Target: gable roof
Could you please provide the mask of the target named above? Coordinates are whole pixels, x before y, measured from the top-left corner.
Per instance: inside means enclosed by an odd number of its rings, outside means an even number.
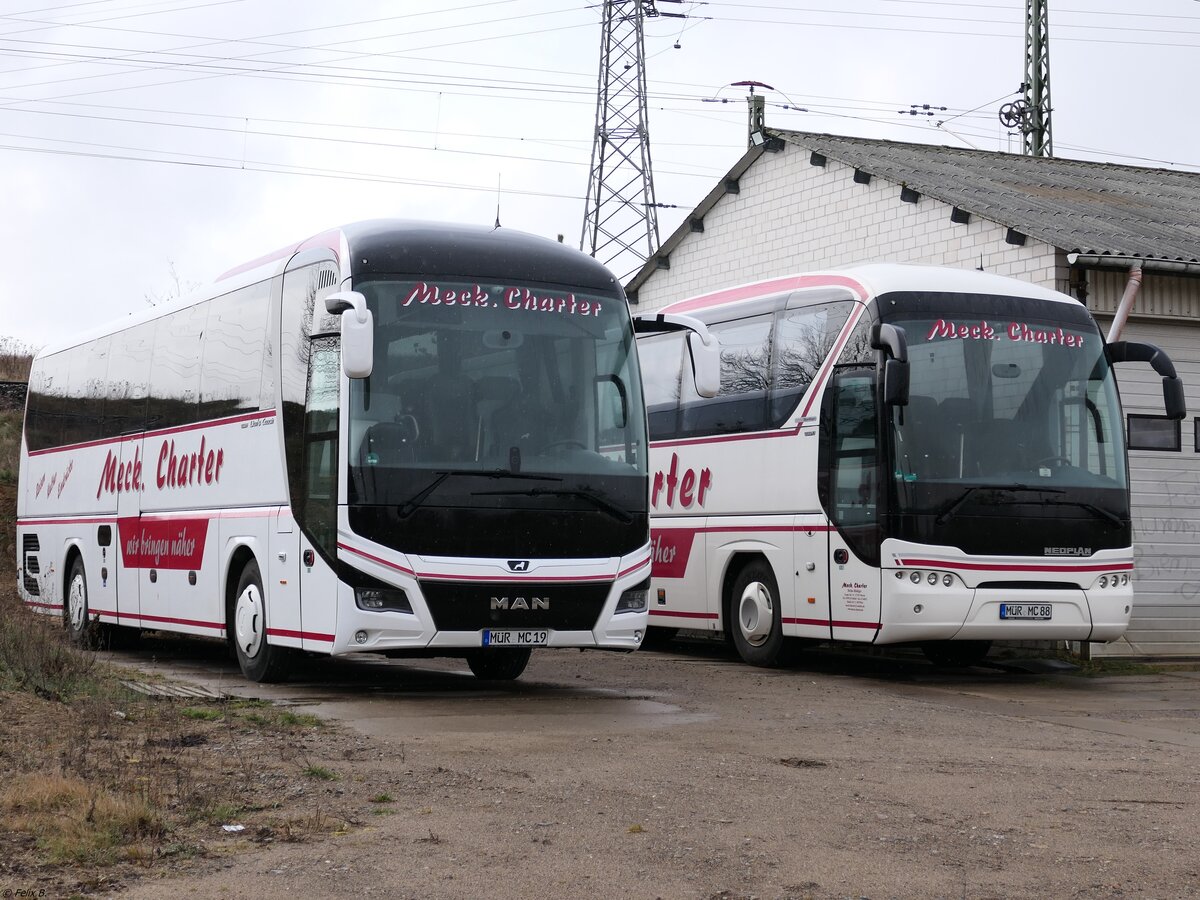
[[[1068,252],[1187,262],[1200,262],[1200,173],[1064,159],[797,132],[772,130],[772,135],[884,179],[911,187],[920,193],[1024,233]]]
[[[1137,260],[1184,264],[1190,269],[1200,262],[1200,173],[957,148],[814,133],[768,129],[765,143],[751,147],[635,275],[625,289],[633,295],[658,266],[668,265],[669,255],[691,231],[702,230],[703,217],[765,152],[787,144],[808,150],[1022,233],[1072,254],[1116,262]]]

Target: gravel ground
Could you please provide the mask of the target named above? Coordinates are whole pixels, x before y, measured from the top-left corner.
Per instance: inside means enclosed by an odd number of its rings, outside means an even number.
[[[1172,898],[1200,896],[1200,787],[1200,674],[1183,669],[1144,675],[1093,678],[995,668],[940,672],[913,658],[812,652],[784,670],[746,668],[712,645],[695,644],[630,655],[542,652],[515,686],[480,685],[458,661],[313,663],[288,685],[269,687],[241,683],[220,653],[163,657],[151,650],[125,659],[145,669],[338,719],[354,750],[335,762],[337,805],[352,811],[333,833],[295,843],[216,842],[209,859],[181,874],[161,865],[126,891],[130,898],[367,896],[426,898],[660,897],[665,898]]]

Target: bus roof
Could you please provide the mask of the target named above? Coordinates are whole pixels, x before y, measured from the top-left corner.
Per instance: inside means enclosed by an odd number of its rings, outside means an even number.
[[[1078,301],[1065,294],[1017,279],[974,270],[935,266],[891,263],[866,263],[828,270],[782,276],[732,287],[674,302],[658,311],[666,313],[693,313],[724,308],[775,294],[797,290],[842,287],[861,300],[892,292],[943,292],[1017,296],[1078,305]]]
[[[367,274],[409,274],[427,276],[501,277],[517,282],[550,282],[595,291],[622,291],[619,282],[606,267],[580,251],[553,240],[512,229],[399,219],[378,219],[352,223],[329,229],[225,271],[212,283],[169,302],[148,308],[45,346],[37,354],[37,359],[97,339],[278,275],[298,253],[325,248],[331,251],[342,267],[343,277]]]

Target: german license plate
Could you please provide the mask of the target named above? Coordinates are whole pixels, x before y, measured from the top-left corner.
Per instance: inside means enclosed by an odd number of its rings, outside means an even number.
[[[1000,619],[1023,619],[1048,620],[1052,618],[1052,604],[1046,603],[1001,603],[1000,608]]]
[[[512,647],[543,646],[547,644],[549,631],[542,629],[531,629],[527,630],[513,629],[484,629],[482,636],[482,647]]]

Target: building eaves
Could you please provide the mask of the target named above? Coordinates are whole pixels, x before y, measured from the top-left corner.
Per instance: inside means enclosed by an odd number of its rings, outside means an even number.
[[[771,134],[789,143],[910,189],[1067,251],[1090,257],[1200,263],[1200,226],[1195,211],[1200,208],[1200,173],[1055,158],[1048,158],[822,134],[772,130]]]
[[[765,144],[750,147],[728,172],[660,246],[656,253],[646,261],[625,286],[625,292],[631,304],[637,304],[637,291],[653,272],[661,268],[669,268],[670,255],[690,234],[703,230],[704,218],[726,194],[738,193],[741,177],[764,152],[777,149],[775,145]]]

